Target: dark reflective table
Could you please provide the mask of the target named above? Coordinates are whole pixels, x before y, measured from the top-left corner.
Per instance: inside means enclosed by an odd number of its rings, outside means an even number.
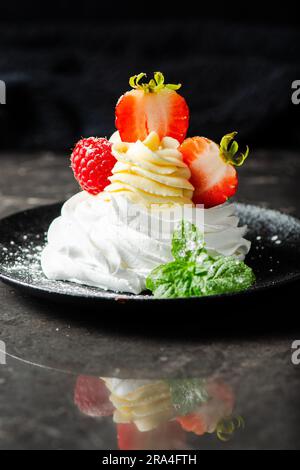
[[[46,365],[38,361],[38,356],[50,356],[55,343],[44,337],[44,350],[41,354],[31,355],[33,349],[28,348],[28,356],[23,357],[21,351],[27,348],[21,340],[13,355],[8,347],[5,365],[1,364],[0,427],[1,448],[54,449],[234,449],[299,448],[300,404],[300,368],[291,362],[291,337],[279,338],[274,336],[241,341],[201,340],[196,342],[157,340],[156,344],[152,341],[134,338],[130,340],[114,335],[99,335],[97,340],[99,350],[97,361],[91,360],[87,366],[81,365],[80,353],[73,338],[74,329],[54,320],[51,335],[63,338],[73,359],[72,366],[68,369],[68,358],[54,359],[63,353],[56,342],[58,349]],[[82,334],[89,336],[88,331],[83,327]],[[33,333],[32,345],[36,338]]]
[[[292,342],[300,338],[297,301],[299,285],[294,285],[281,293],[279,299],[270,295],[265,303],[254,305],[253,316],[250,311],[223,310],[215,312],[156,312],[156,316],[143,312],[131,317],[129,312],[121,319],[115,311],[88,311],[81,307],[60,305],[32,298],[0,283],[0,341],[7,354],[0,353],[0,449],[126,449],[135,448],[158,449],[233,449],[300,448],[300,365],[292,364]],[[64,157],[44,153],[35,157],[3,155],[0,177],[1,193],[0,216],[28,207],[54,202],[70,196],[76,189]],[[277,209],[295,216],[300,216],[299,196],[300,156],[291,152],[284,152],[286,165],[282,166],[281,152],[258,152],[241,173],[239,200]],[[203,326],[201,316],[215,315],[215,325],[207,331]]]

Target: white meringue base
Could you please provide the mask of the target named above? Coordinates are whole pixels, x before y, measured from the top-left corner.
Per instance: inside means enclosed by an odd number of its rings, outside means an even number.
[[[135,229],[134,224],[126,225],[122,216],[128,208],[128,199],[123,196],[113,196],[102,193],[97,196],[93,196],[84,191],[75,195],[65,203],[62,209],[61,216],[54,220],[50,226],[48,233],[48,243],[42,252],[41,263],[43,271],[48,279],[70,281],[117,292],[127,292],[137,294],[145,290],[145,279],[154,267],[172,260],[170,240],[162,240],[149,235],[146,231]],[[244,259],[250,248],[250,242],[243,238],[247,227],[238,227],[239,220],[234,214],[234,205],[225,204],[211,209],[194,209],[204,211],[204,238],[209,251],[227,256],[235,256],[240,259]]]

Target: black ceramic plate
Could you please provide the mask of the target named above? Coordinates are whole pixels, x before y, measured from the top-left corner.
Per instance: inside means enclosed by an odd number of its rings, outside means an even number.
[[[148,303],[152,305],[158,302],[168,304],[176,299],[155,299],[150,295],[144,294],[140,295],[118,294],[91,287],[78,285],[74,283],[58,281],[50,281],[43,275],[40,264],[40,253],[45,243],[46,233],[51,222],[60,212],[61,204],[54,204],[33,209],[15,214],[0,221],[0,277],[3,281],[36,295],[56,300],[65,301],[101,302],[113,304],[117,302],[133,305],[143,303]],[[236,209],[240,219],[240,223],[248,225],[247,238],[252,241],[252,248],[247,257],[247,262],[253,269],[257,278],[256,284],[246,291],[235,294],[228,294],[203,298],[182,299],[182,302],[210,302],[227,298],[235,298],[252,294],[300,280],[300,221],[294,218],[275,211],[244,204],[236,204]]]

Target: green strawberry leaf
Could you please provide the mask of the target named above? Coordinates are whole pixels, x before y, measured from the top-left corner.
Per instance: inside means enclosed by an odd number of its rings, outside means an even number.
[[[249,155],[249,148],[247,145],[245,152],[241,152],[238,154],[239,145],[234,139],[237,133],[238,132],[234,132],[224,135],[220,143],[220,156],[225,162],[234,166],[241,166]]]
[[[154,72],[154,78],[150,79],[148,83],[141,82],[142,79],[146,79],[147,75],[144,73],[140,73],[136,75],[130,77],[129,84],[133,89],[142,90],[146,93],[153,93],[158,92],[163,89],[166,88],[171,90],[176,91],[181,88],[181,84],[165,84],[165,80],[164,75],[160,72]]]

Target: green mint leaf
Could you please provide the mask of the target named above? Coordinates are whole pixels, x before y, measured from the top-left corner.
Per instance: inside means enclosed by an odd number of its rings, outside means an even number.
[[[214,257],[208,255],[204,245],[203,237],[195,225],[188,222],[183,221],[180,226],[173,234],[172,247],[172,253],[174,257],[174,261],[157,267],[150,273],[146,280],[146,286],[153,294],[156,298],[171,298],[215,295],[220,294],[237,292],[249,288],[255,281],[255,276],[251,268],[247,266],[244,262],[240,261],[233,257],[216,256]]]
[[[184,261],[176,261],[159,266],[152,271],[146,280],[146,287],[153,292],[154,296],[159,298],[184,297],[188,297],[196,295],[200,295],[201,292],[200,288],[201,270],[203,280],[207,274],[207,270],[196,265],[197,263]],[[198,283],[196,284],[193,282],[196,276],[198,277]]]
[[[206,388],[206,381],[201,379],[175,379],[173,380],[169,380],[168,383],[170,387],[171,397],[172,403],[178,415],[184,415],[188,414],[192,412],[199,406],[204,403],[208,401],[209,397]]]
[[[206,282],[205,291],[205,295],[210,295],[237,292],[249,288],[255,281],[255,276],[251,268],[242,261],[240,261],[232,257],[218,257],[210,267],[208,276]]]
[[[201,256],[205,258],[207,257],[207,252],[204,246],[204,239],[202,234],[195,225],[187,221],[182,221],[179,227],[174,231],[172,239],[172,254],[175,260],[195,260]]]

